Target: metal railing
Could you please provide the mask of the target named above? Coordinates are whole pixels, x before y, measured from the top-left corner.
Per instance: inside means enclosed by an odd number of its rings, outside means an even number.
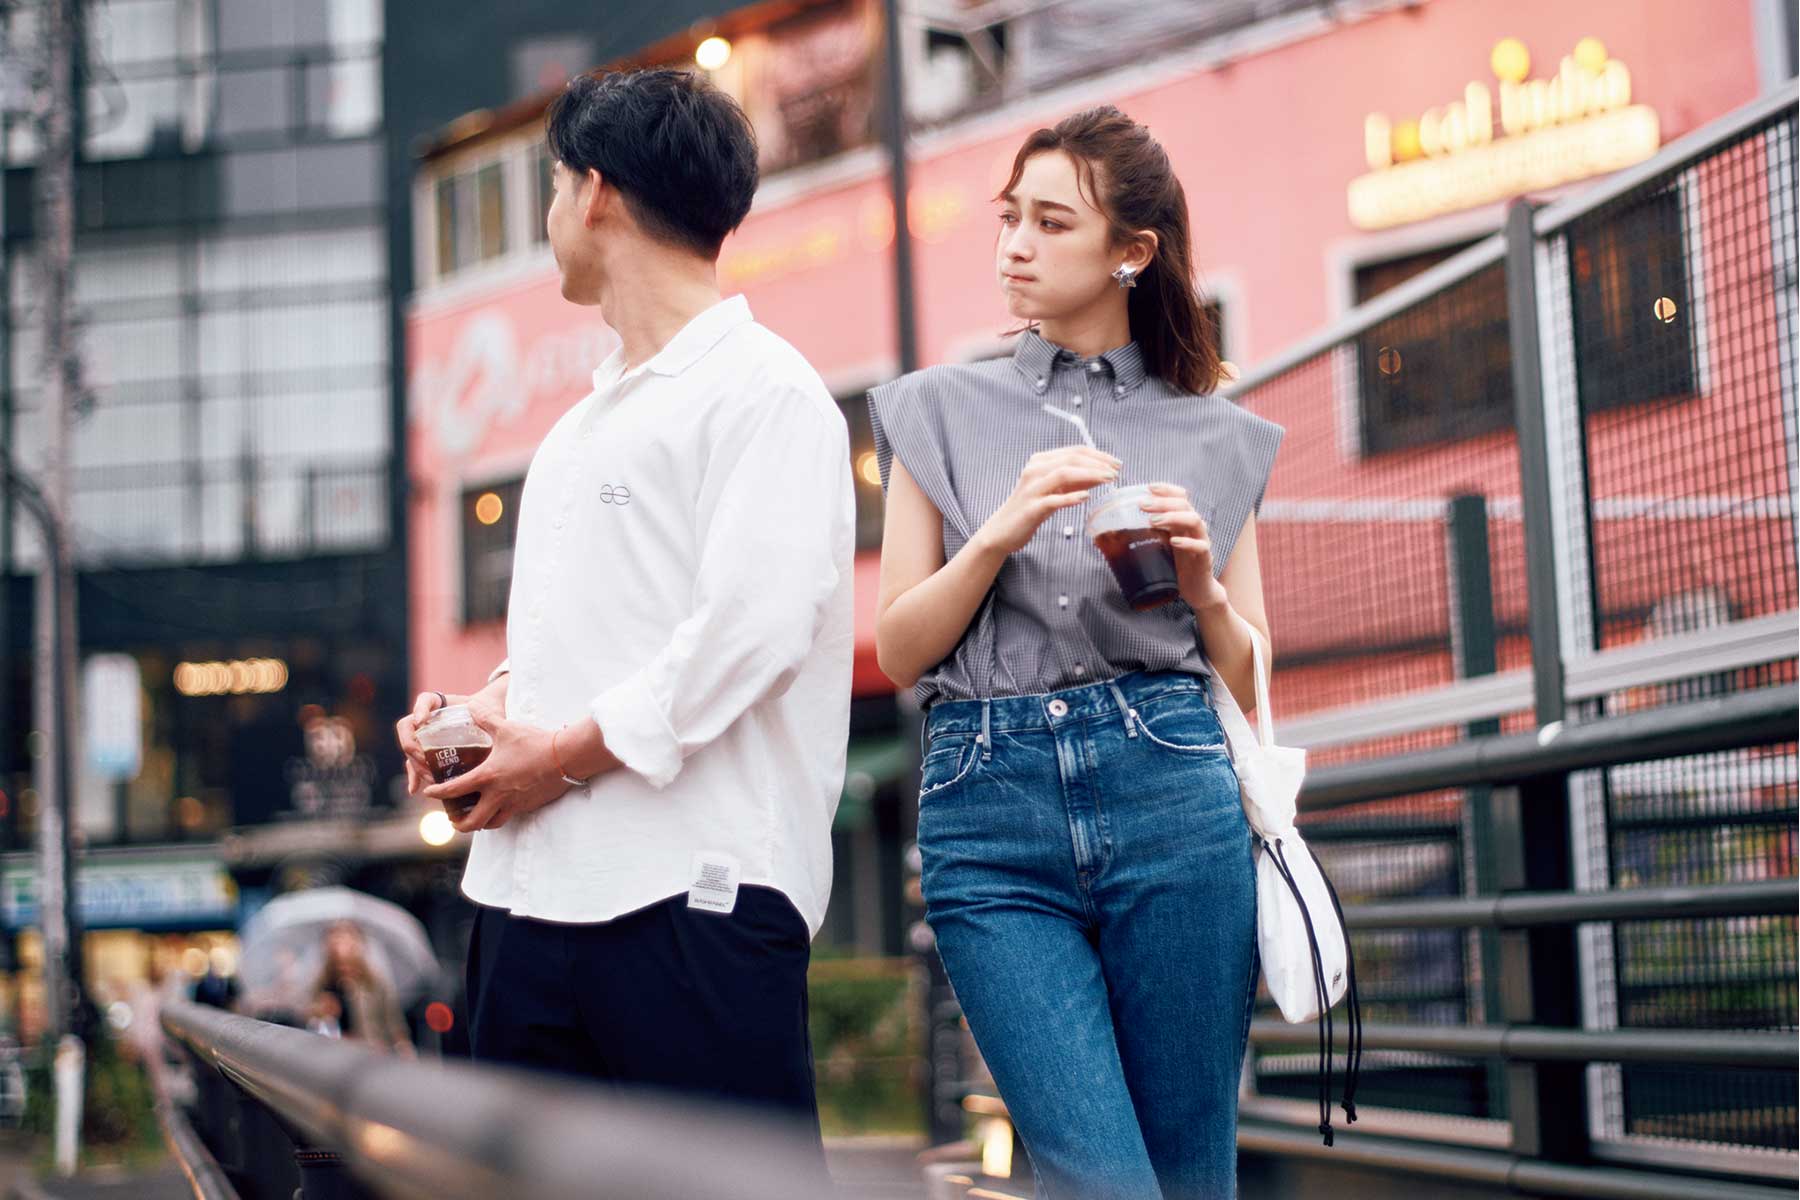
[[[1790,1194],[1796,1173],[1795,837],[1800,800],[1795,698],[1800,621],[1795,494],[1800,454],[1794,339],[1800,270],[1793,85],[1668,146],[1653,159],[1546,207],[1515,203],[1503,228],[1383,293],[1233,385],[1232,398],[1290,428],[1260,524],[1285,740],[1313,751],[1301,825],[1344,894],[1370,1018],[1359,1128],[1325,1150],[1290,1097],[1306,1095],[1315,1030],[1256,1020],[1243,1149],[1559,1194],[1673,1196]]]
[[[190,1112],[164,1108],[168,1140],[203,1200],[347,1200],[373,1196],[425,1200],[490,1200],[507,1197],[643,1200],[811,1200],[831,1193],[816,1148],[809,1150],[804,1132],[747,1111],[703,1108],[650,1093],[607,1090],[542,1074],[459,1063],[404,1060],[359,1045],[183,1002],[164,1008],[162,1026],[193,1060],[198,1095]]]

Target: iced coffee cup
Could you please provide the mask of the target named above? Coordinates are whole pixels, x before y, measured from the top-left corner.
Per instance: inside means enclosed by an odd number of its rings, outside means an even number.
[[[1117,489],[1089,516],[1085,530],[1106,560],[1128,604],[1133,610],[1142,611],[1165,605],[1180,597],[1170,533],[1151,524],[1151,516],[1140,506],[1154,495],[1147,485],[1136,485]]]
[[[484,762],[492,751],[492,738],[476,724],[466,704],[456,704],[437,708],[419,722],[416,733],[428,761],[430,772],[435,782],[441,784],[467,773]],[[465,817],[480,799],[478,792],[443,801],[446,812],[454,821]]]

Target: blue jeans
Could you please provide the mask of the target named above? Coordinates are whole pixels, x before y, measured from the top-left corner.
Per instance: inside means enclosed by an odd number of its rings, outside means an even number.
[[[1034,1163],[1039,1196],[1062,1200],[1208,1200],[1235,1195],[1237,1095],[1257,974],[1252,842],[1222,730],[1211,706],[1209,679],[1158,672],[1043,695],[939,703],[930,711],[918,811],[927,920],[972,1032]]]

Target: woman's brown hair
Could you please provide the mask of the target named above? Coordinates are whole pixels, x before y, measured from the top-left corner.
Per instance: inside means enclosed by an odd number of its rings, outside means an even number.
[[[1163,148],[1144,127],[1110,105],[1083,111],[1031,134],[1019,149],[1001,197],[1015,192],[1028,159],[1045,152],[1062,151],[1070,156],[1091,202],[1108,219],[1115,243],[1124,244],[1146,229],[1157,234],[1157,249],[1128,298],[1129,330],[1145,356],[1148,372],[1197,395],[1211,392],[1221,381],[1221,364],[1211,320],[1195,287],[1188,208],[1182,187]]]

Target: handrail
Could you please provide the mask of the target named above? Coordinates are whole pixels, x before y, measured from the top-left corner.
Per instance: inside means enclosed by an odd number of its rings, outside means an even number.
[[[172,1155],[197,1200],[238,1200],[237,1194],[213,1155],[199,1138],[184,1113],[172,1104],[159,1090],[154,1112]]]
[[[1361,1028],[1360,1045],[1371,1050],[1396,1050],[1533,1062],[1650,1062],[1701,1066],[1795,1070],[1800,1041],[1794,1032],[1636,1029],[1586,1030],[1520,1025],[1426,1025],[1368,1024]],[[1317,1049],[1319,1037],[1315,1023],[1291,1024],[1271,1019],[1252,1020],[1249,1040],[1256,1045]]]
[[[405,1060],[361,1046],[181,1001],[162,1010],[162,1026],[171,1036],[263,1106],[301,1142],[340,1155],[349,1170],[383,1196],[439,1200],[486,1200],[503,1195],[548,1199],[614,1197],[624,1200],[688,1200],[699,1195],[728,1200],[802,1200],[828,1193],[815,1149],[809,1156],[803,1132],[770,1117],[710,1109],[647,1092],[625,1096],[543,1074],[469,1064]]]
[[[1555,774],[1793,741],[1800,716],[1800,696],[1791,685],[1780,685],[1600,719],[1577,725],[1553,724],[1534,732],[1487,736],[1415,752],[1319,767],[1309,772],[1300,797],[1301,809],[1314,811],[1370,800],[1475,785],[1506,785]]]
[[[1383,929],[1466,928],[1516,929],[1587,922],[1633,920],[1683,920],[1721,916],[1792,915],[1800,905],[1800,880],[1789,878],[1709,885],[1647,887],[1586,892],[1520,892],[1468,897],[1433,897],[1343,906],[1345,926],[1355,930]]]
[[[1240,1120],[1238,1137],[1240,1151],[1414,1173],[1430,1177],[1510,1188],[1525,1194],[1625,1200],[1772,1200],[1793,1195],[1791,1183],[1772,1187],[1594,1165],[1562,1165],[1493,1150],[1440,1146],[1348,1131],[1337,1134],[1333,1148],[1326,1148],[1310,1130],[1259,1120]]]
[[[1506,243],[1503,233],[1494,233],[1435,265],[1354,308],[1317,333],[1307,337],[1246,371],[1241,377],[1221,390],[1233,402],[1382,322],[1505,260]]]

